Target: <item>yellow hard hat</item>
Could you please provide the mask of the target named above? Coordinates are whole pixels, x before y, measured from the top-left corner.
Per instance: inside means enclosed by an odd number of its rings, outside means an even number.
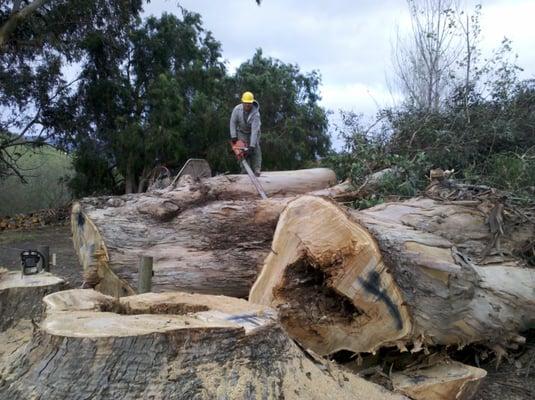
[[[253,103],[254,101],[254,97],[252,92],[247,91],[242,94],[241,101],[243,103]]]

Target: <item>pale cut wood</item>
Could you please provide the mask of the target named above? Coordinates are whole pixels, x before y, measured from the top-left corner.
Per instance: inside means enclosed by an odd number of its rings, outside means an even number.
[[[20,271],[8,271],[0,268],[0,332],[8,329],[14,325],[20,320],[25,319],[32,319],[36,321],[40,320],[43,309],[42,297],[65,288],[65,284],[64,280],[49,273],[44,272],[34,275],[22,275]]]
[[[487,372],[483,369],[463,364],[459,362],[448,360],[450,361],[444,361],[432,366],[423,368],[414,368],[407,372],[401,372],[393,373],[391,377],[392,383],[395,390],[406,395],[415,400],[471,400],[475,395]]]
[[[483,249],[491,235],[482,212],[466,206],[442,203],[427,199],[413,199],[406,202],[385,204],[362,212],[349,211],[326,199],[310,196],[303,196],[290,203],[280,216],[270,252],[248,298],[254,302],[279,308],[281,322],[289,334],[304,345],[323,355],[345,350],[356,352],[373,352],[386,345],[417,351],[428,345],[462,345],[479,341],[488,345],[506,345],[535,322],[535,270],[522,266],[522,260],[506,255],[496,264],[479,265],[468,259]],[[503,248],[514,254],[514,247],[523,241],[532,226],[517,226],[510,239],[502,241]]]
[[[157,294],[153,293],[117,299],[89,290],[77,290],[57,294],[47,297],[47,317],[41,325],[41,332],[33,337],[31,342],[3,360],[0,369],[1,376],[0,397],[14,400],[31,398],[108,399],[251,399],[255,398],[318,399],[332,398],[341,399],[385,400],[406,398],[343,371],[329,362],[315,361],[305,356],[297,346],[284,333],[276,322],[272,309],[231,298],[173,293]],[[160,311],[164,314],[119,314],[107,311],[99,311],[99,307],[109,307],[114,301],[116,310],[121,303],[133,312]],[[182,314],[168,314],[171,310]]]
[[[153,256],[154,262],[153,292],[176,291],[177,290],[211,294],[221,294],[239,297],[247,296],[258,270],[269,250],[271,240],[278,216],[291,197],[283,197],[318,189],[322,195],[341,196],[352,189],[349,184],[328,188],[334,181],[334,173],[327,169],[263,173],[260,180],[269,196],[277,196],[264,201],[257,199],[257,194],[246,175],[219,176],[197,182],[185,179],[177,189],[117,197],[89,198],[73,205],[71,220],[74,246],[84,270],[89,272],[99,291],[116,296],[136,294],[138,286],[137,259],[142,255]]]

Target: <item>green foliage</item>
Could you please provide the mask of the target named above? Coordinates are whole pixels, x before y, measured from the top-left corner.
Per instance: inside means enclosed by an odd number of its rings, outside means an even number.
[[[215,172],[238,171],[237,164],[229,149],[228,123],[231,111],[243,90],[252,90],[262,104],[264,167],[268,169],[297,168],[312,162],[329,151],[326,113],[318,104],[319,75],[315,72],[303,75],[297,66],[262,56],[261,50],[239,68],[235,76],[228,76],[221,54],[221,44],[203,27],[200,15],[182,9],[182,16],[166,15],[139,20],[142,0],[113,1],[49,0],[20,21],[14,19],[16,5],[27,6],[27,2],[6,1],[0,5],[0,27],[14,27],[0,33],[0,105],[6,112],[0,116],[0,174],[20,173],[16,152],[10,152],[9,147],[23,145],[35,148],[51,142],[73,153],[73,165],[77,173],[69,184],[76,195],[131,192],[144,189],[152,169],[161,164],[177,171],[189,157],[206,157]],[[68,67],[82,70],[72,81],[66,81],[65,72]]]
[[[260,101],[260,108],[262,119],[262,138],[263,164],[266,169],[294,169],[303,167],[307,162],[327,155],[330,148],[330,139],[327,133],[327,126],[328,122],[325,110],[318,105],[320,78],[316,71],[306,74],[301,73],[297,65],[287,64],[270,57],[264,57],[261,50],[257,50],[252,59],[244,63],[238,68],[232,84],[235,103],[239,102],[239,94],[246,90],[252,91]]]
[[[523,198],[533,197],[535,193],[535,154],[531,151],[523,154],[506,152],[494,154],[487,159],[479,168],[474,167],[466,169],[464,174],[467,179],[471,181],[482,181],[491,186],[496,187],[515,194]]]
[[[488,185],[507,191],[523,199],[533,199],[535,192],[535,112],[535,80],[518,81],[517,73],[521,69],[515,64],[516,58],[511,56],[511,42],[506,38],[491,57],[482,64],[478,58],[480,54],[474,44],[479,34],[478,14],[471,27],[477,29],[468,44],[470,52],[459,66],[466,68],[464,80],[452,79],[453,85],[439,107],[432,109],[407,101],[401,106],[380,110],[376,120],[366,126],[358,115],[342,114],[343,124],[338,130],[346,145],[343,153],[334,157],[334,164],[344,177],[351,176],[357,186],[370,173],[389,167],[394,167],[403,172],[385,180],[376,192],[356,206],[361,207],[369,206],[391,195],[410,196],[417,194],[427,183],[426,176],[430,168],[455,170],[454,179]]]
[[[34,151],[29,151],[23,146],[14,146],[8,151],[13,152],[20,152],[19,163],[22,172],[26,177],[27,183],[23,183],[15,176],[8,177],[0,181],[0,215],[12,215],[16,213],[25,213],[44,208],[50,208],[65,204],[71,199],[71,194],[67,186],[67,180],[73,173],[72,169],[71,158],[65,153],[46,146]]]
[[[411,197],[417,195],[427,184],[426,174],[430,166],[430,163],[425,152],[421,151],[412,154],[393,152],[390,147],[391,141],[384,131],[388,125],[381,124],[384,118],[379,118],[372,127],[380,126],[378,130],[371,134],[370,129],[365,126],[362,115],[341,111],[342,124],[336,127],[337,134],[344,140],[345,146],[344,151],[321,160],[323,165],[333,168],[340,179],[350,178],[356,188],[366,184],[371,175],[384,170],[388,171],[381,175],[380,183],[376,184],[374,192],[356,201],[354,206],[359,209],[369,207],[381,203],[387,198],[392,196],[403,197]]]
[[[72,183],[77,194],[110,192],[121,192],[120,186],[128,192],[142,190],[147,177],[155,166],[162,164],[177,168],[193,155],[204,157],[203,151],[215,141],[223,128],[223,105],[218,94],[223,92],[225,69],[221,60],[220,45],[202,26],[200,16],[183,10],[182,19],[165,13],[160,19],[152,17],[132,27],[126,41],[124,51],[116,52],[105,37],[93,37],[88,46],[89,57],[84,65],[78,93],[77,121],[67,143],[75,149],[75,168],[79,176]],[[92,162],[101,167],[93,184],[88,184],[93,172]]]
[[[182,18],[165,14],[160,18],[151,17],[131,29],[124,52],[116,52],[108,47],[107,38],[95,37],[87,44],[90,57],[85,62],[78,94],[77,119],[68,142],[75,150],[74,164],[78,174],[72,183],[76,194],[130,191],[143,190],[146,178],[153,168],[162,164],[177,171],[188,158],[206,158],[215,172],[238,171],[237,164],[230,151],[228,126],[232,108],[239,102],[239,97],[244,90],[253,90],[261,105],[263,168],[268,169],[291,169],[303,166],[328,152],[330,143],[327,133],[327,115],[318,104],[318,88],[320,81],[318,73],[302,74],[297,66],[264,57],[259,49],[252,59],[240,66],[234,76],[228,76],[221,58],[220,44],[204,29],[199,15],[183,10]]]
[[[3,111],[0,117],[0,176],[15,174],[22,178],[17,164],[19,157],[9,150],[14,146],[24,146],[31,149],[40,146],[46,141],[54,142],[72,127],[74,106],[72,96],[77,82],[76,78],[69,82],[65,79],[64,72],[66,68],[82,61],[87,55],[86,50],[95,37],[107,37],[112,48],[121,49],[126,26],[137,17],[141,9],[142,0],[127,0],[123,1],[105,0],[88,1],[84,0],[48,0],[22,19],[14,7],[25,7],[32,2],[8,0],[0,3],[0,105]]]

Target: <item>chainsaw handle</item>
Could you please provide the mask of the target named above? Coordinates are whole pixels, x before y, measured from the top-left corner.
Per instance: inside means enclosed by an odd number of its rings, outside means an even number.
[[[248,146],[247,145],[243,140],[239,139],[237,141],[233,143],[231,141],[231,146],[234,153],[238,160],[240,160],[246,157],[247,153]]]

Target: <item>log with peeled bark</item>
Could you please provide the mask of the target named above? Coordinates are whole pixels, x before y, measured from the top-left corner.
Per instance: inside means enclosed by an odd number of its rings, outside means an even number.
[[[74,246],[87,277],[100,292],[116,296],[132,295],[137,292],[138,260],[141,255],[152,256],[154,260],[154,274],[152,290],[158,292],[177,290],[209,294],[220,294],[238,297],[247,296],[258,270],[268,252],[278,216],[287,202],[297,194],[311,192],[336,197],[353,190],[349,184],[331,187],[336,178],[331,170],[318,168],[307,170],[263,173],[259,179],[270,198],[264,201],[259,199],[246,175],[219,176],[194,182],[185,178],[177,189],[116,197],[87,198],[73,205],[71,220]]]
[[[511,343],[524,341],[518,334],[535,323],[535,269],[527,267],[522,259],[514,256],[534,232],[532,223],[507,226],[501,241],[501,249],[483,264],[476,261],[492,239],[485,212],[465,204],[453,204],[422,198],[412,199],[405,202],[388,203],[363,211],[347,210],[327,199],[310,196],[303,196],[290,202],[280,217],[273,240],[272,251],[266,259],[262,270],[250,293],[250,301],[278,308],[281,322],[289,334],[304,346],[324,356],[345,349],[356,353],[373,352],[382,347],[395,346],[415,352],[430,345],[463,345],[475,342],[486,344],[498,351]]]
[[[316,399],[328,398],[374,400],[405,399],[402,395],[394,394],[376,385],[341,370],[331,363],[307,357],[295,343],[286,336],[275,320],[273,311],[266,307],[253,305],[242,300],[220,296],[194,295],[179,293],[146,294],[118,299],[90,290],[77,289],[54,294],[46,298],[47,314],[39,333],[33,336],[31,342],[0,362],[0,397],[13,400],[34,398],[53,399],[202,399],[251,399],[255,398]]]
[[[19,320],[32,320],[39,321],[43,311],[42,297],[57,291],[62,290],[66,287],[64,280],[53,275],[45,272],[34,275],[23,275],[18,271],[9,271],[0,268],[0,332],[8,329],[16,324]]]

